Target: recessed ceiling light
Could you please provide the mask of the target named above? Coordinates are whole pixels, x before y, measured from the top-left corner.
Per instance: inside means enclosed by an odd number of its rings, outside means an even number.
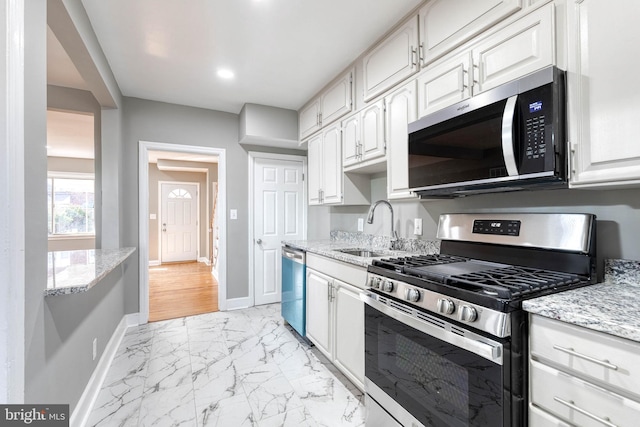
[[[234,73],[231,70],[227,69],[218,69],[217,73],[218,77],[219,77],[223,79],[231,79],[234,77]]]

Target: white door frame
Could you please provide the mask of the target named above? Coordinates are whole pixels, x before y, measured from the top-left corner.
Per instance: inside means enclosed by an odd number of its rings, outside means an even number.
[[[162,218],[162,184],[173,184],[180,185],[178,184],[195,185],[197,194],[196,195],[197,229],[197,239],[196,262],[198,262],[200,258],[200,238],[202,222],[200,208],[200,182],[168,181],[158,181],[158,257],[161,264],[162,262],[162,226],[161,222]],[[205,184],[209,183],[207,177],[207,181]]]
[[[0,229],[0,281],[5,285],[3,297],[0,301],[0,403],[24,403],[25,373],[25,229],[24,204],[25,195],[24,128],[24,29],[25,19],[24,4],[26,0],[7,0],[0,5],[0,50],[2,54],[0,61],[0,140],[0,156],[2,166],[0,170],[0,193],[5,194],[7,201],[0,206],[0,218],[2,218]]]
[[[249,237],[248,241],[249,265],[249,302],[250,306],[255,306],[255,291],[254,268],[255,257],[254,256],[254,243],[255,239],[254,220],[254,168],[256,159],[266,159],[285,160],[302,161],[303,165],[303,175],[306,184],[307,176],[307,157],[296,155],[291,155],[270,153],[256,152],[248,151],[249,173],[249,189],[248,194],[249,220]],[[307,233],[307,185],[303,185],[303,199],[306,203],[303,203],[303,218],[302,222],[304,239],[306,239]]]
[[[219,310],[224,311],[227,307],[227,285],[226,217],[226,150],[221,148],[143,141],[139,142],[139,238],[138,248],[139,254],[139,324],[148,323],[149,309],[149,284],[148,279],[149,257],[149,233],[148,229],[149,219],[149,151],[169,151],[179,153],[188,153],[218,156],[218,186],[219,196],[218,203],[219,209],[220,238],[218,279],[219,285],[218,300]]]

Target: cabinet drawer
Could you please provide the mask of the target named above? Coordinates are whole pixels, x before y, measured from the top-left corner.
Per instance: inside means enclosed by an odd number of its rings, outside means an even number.
[[[530,368],[531,386],[531,400],[532,404],[541,408],[571,424],[584,427],[621,426],[636,426],[640,415],[640,403],[634,401],[589,383],[553,368],[531,360]]]
[[[631,341],[539,316],[531,315],[530,348],[531,357],[535,360],[540,360],[564,370],[574,371],[578,375],[616,389],[624,394],[631,393],[636,399],[640,401],[640,344]]]
[[[529,405],[529,425],[532,427],[572,427],[571,425],[563,421],[533,405]]]

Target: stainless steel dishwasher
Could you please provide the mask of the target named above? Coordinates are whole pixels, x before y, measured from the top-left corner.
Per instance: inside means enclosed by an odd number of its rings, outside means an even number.
[[[306,334],[306,256],[305,251],[287,246],[283,246],[282,251],[282,293],[281,312],[283,317],[286,321],[292,327],[304,338]]]

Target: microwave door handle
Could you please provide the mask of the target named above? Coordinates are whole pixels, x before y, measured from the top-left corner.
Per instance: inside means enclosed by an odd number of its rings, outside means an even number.
[[[508,176],[516,176],[519,174],[516,162],[514,150],[514,140],[513,142],[515,112],[517,104],[517,99],[518,95],[515,95],[508,98],[505,107],[503,114],[502,127],[502,147],[503,155]]]

